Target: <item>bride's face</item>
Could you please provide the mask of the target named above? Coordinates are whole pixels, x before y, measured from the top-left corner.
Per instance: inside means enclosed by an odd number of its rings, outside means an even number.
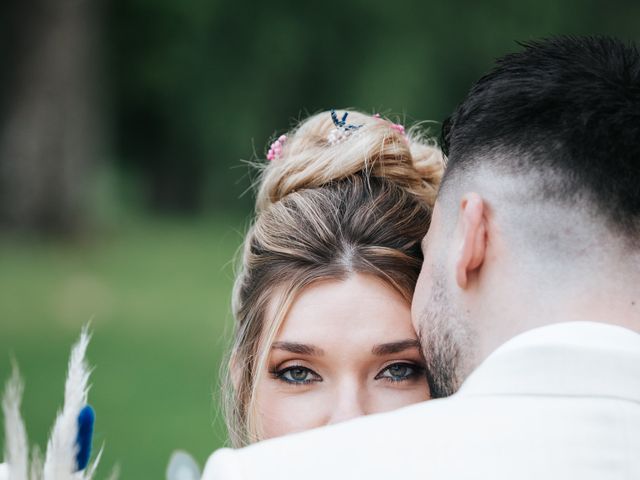
[[[257,404],[264,437],[269,438],[347,420],[358,416],[387,411],[429,399],[429,392],[419,342],[411,323],[410,306],[400,294],[387,284],[371,275],[356,274],[345,280],[325,281],[312,284],[302,292],[292,306],[271,349],[267,370],[257,385]]]

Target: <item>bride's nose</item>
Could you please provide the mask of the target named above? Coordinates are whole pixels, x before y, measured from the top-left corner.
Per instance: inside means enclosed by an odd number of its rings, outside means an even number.
[[[341,422],[355,418],[367,414],[366,401],[366,394],[363,388],[351,383],[347,383],[340,386],[335,393],[335,400],[329,418],[328,424],[332,424]]]

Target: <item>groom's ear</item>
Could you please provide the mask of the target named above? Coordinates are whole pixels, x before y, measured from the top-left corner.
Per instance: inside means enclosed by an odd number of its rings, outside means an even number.
[[[468,193],[463,196],[460,206],[460,210],[458,230],[459,234],[458,240],[459,244],[455,266],[456,276],[456,281],[459,287],[463,289],[467,288],[469,275],[481,267],[485,258],[487,245],[486,214],[486,206],[482,198],[477,193]]]

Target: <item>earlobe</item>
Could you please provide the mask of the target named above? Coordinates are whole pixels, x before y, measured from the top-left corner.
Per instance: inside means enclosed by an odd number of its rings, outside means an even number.
[[[460,224],[460,247],[456,261],[456,282],[460,288],[466,289],[468,284],[468,277],[470,273],[480,268],[485,258],[487,242],[486,239],[486,229],[485,206],[483,199],[477,193],[469,193],[464,195],[461,203],[459,220]]]

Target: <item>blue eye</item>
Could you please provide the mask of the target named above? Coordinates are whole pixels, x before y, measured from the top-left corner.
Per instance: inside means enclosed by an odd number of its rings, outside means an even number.
[[[309,383],[322,381],[321,377],[311,370],[305,367],[299,366],[291,366],[274,372],[274,377],[291,384],[309,384]]]
[[[424,368],[416,364],[404,363],[395,363],[387,367],[378,374],[374,379],[383,379],[394,382],[400,382],[415,378],[424,371]]]

